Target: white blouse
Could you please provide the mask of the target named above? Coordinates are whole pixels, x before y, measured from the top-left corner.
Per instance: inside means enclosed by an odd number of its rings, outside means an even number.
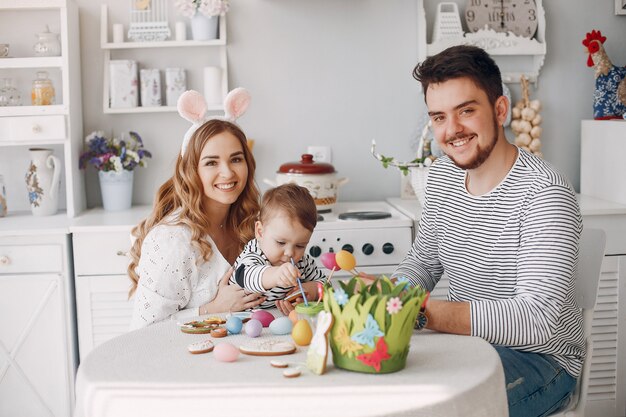
[[[219,281],[231,266],[218,250],[209,234],[204,238],[211,244],[213,251],[208,261],[204,261],[198,248],[192,245],[191,232],[187,226],[161,224],[150,230],[143,241],[140,258],[136,271],[140,278],[136,289],[131,330],[143,327],[170,317],[190,317],[199,315],[199,307],[204,304],[213,300],[217,293]]]

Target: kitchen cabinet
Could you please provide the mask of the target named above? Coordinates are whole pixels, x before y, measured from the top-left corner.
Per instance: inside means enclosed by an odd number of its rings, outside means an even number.
[[[525,75],[530,81],[536,83],[540,70],[544,63],[546,52],[545,28],[546,22],[542,0],[535,0],[536,6],[537,31],[532,38],[528,38],[502,33],[498,33],[489,29],[471,33],[467,32],[456,36],[443,36],[433,41],[432,33],[437,19],[435,15],[437,9],[442,2],[438,0],[417,0],[417,19],[418,61],[420,62],[454,45],[467,44],[478,46],[486,50],[494,59],[500,68],[503,82],[508,83],[520,82],[521,75]],[[461,18],[463,20],[464,11],[462,9],[466,2],[458,2]],[[445,22],[446,18],[441,18],[440,21]]]
[[[77,366],[77,356],[75,346],[75,319],[72,301],[74,297],[71,270],[71,251],[65,215],[48,218],[45,226],[36,220],[37,225],[20,224],[20,231],[7,229],[6,223],[0,227],[0,416],[51,416],[66,417],[72,415],[74,404],[74,379]]]
[[[219,66],[221,70],[221,97],[225,97],[228,91],[228,73],[226,43],[226,16],[221,16],[219,22],[219,36],[217,40],[199,41],[192,40],[178,41],[171,40],[161,41],[131,42],[109,42],[109,22],[107,5],[102,5],[101,14],[101,48],[104,54],[103,67],[103,113],[137,113],[160,112],[173,112],[177,111],[176,105],[124,108],[111,108],[110,103],[110,75],[109,68],[111,59],[131,59],[137,61],[140,67],[149,68],[159,68],[163,74],[166,67],[181,67],[180,63],[185,61],[185,54],[194,53],[205,53],[207,58],[207,66]],[[204,94],[202,68],[185,68],[187,75],[187,89],[194,89]],[[208,105],[208,111],[216,111],[223,110],[223,104]],[[161,94],[164,103],[165,94]]]
[[[590,374],[589,390],[585,415],[592,417],[626,417],[626,239],[626,205],[581,194],[578,198],[583,219],[584,227],[602,229],[606,232],[607,241],[592,327],[593,349]],[[402,212],[413,219],[415,231],[419,225],[421,208],[417,200],[394,198],[387,200]],[[446,299],[448,283],[445,274],[432,293],[433,298]]]
[[[73,221],[71,227],[74,258],[74,268],[76,292],[76,303],[79,353],[81,360],[96,346],[129,330],[132,314],[133,300],[129,300],[128,295],[131,283],[126,271],[129,260],[127,255],[131,245],[131,229],[147,216],[151,207],[138,206],[124,212],[107,212],[102,209],[92,209],[84,213]]]
[[[72,0],[3,0],[0,4],[0,25],[17,29],[4,34],[2,42],[10,44],[9,57],[0,59],[0,78],[14,78],[21,96],[21,105],[0,107],[0,164],[7,188],[8,212],[18,216],[18,212],[28,210],[29,206],[24,176],[28,168],[28,147],[50,147],[63,162],[62,188],[59,206],[70,218],[85,209],[85,197],[82,173],[79,169],[77,161],[82,147],[82,116],[78,8]],[[32,106],[30,98],[32,80],[36,78],[36,72],[42,70],[48,72],[55,88],[55,105]],[[54,33],[58,32],[61,46],[61,55],[49,57],[34,56],[35,33],[44,31],[47,24]]]

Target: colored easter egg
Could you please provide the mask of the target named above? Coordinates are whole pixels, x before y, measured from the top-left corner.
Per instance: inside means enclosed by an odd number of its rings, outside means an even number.
[[[270,323],[269,328],[270,332],[275,335],[284,335],[289,334],[292,330],[293,324],[289,317],[279,317]]]
[[[244,329],[246,334],[251,337],[257,337],[261,334],[263,326],[261,322],[259,320],[255,319],[250,319],[246,324]]]
[[[234,316],[232,316],[227,319],[225,326],[229,333],[234,334],[238,334],[241,332],[243,325],[241,318]]]
[[[221,343],[214,347],[213,353],[216,359],[223,362],[234,362],[239,357],[240,351],[233,345],[229,343]]]
[[[339,267],[344,270],[349,271],[354,269],[356,265],[356,261],[354,255],[349,252],[345,250],[341,250],[335,255],[336,262]]]
[[[288,317],[292,323],[293,324],[295,324],[298,320],[298,315],[295,309],[289,313]]]
[[[259,321],[262,323],[263,327],[268,327],[270,324],[275,318],[272,314],[265,310],[258,310],[253,312],[251,318]]]
[[[322,263],[327,269],[331,270],[333,269],[338,270],[340,269],[336,261],[336,254],[333,252],[326,252],[328,253],[323,253],[320,257],[320,259]]]
[[[313,335],[312,330],[307,320],[302,319],[297,321],[292,330],[291,334],[294,341],[297,345],[302,346],[306,346],[310,344]]]

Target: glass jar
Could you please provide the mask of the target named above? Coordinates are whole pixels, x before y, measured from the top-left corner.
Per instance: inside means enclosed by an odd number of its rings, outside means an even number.
[[[14,84],[14,80],[11,78],[0,78],[0,106],[17,106],[21,104],[21,96]]]
[[[55,100],[55,91],[52,82],[48,77],[48,71],[40,71],[36,73],[38,78],[33,81],[31,96],[32,105],[38,106],[41,105],[50,105],[54,104]]]
[[[4,183],[4,179],[2,175],[0,175],[0,217],[2,217],[6,216],[7,212],[6,192]]]
[[[46,26],[46,31],[36,34],[38,41],[35,43],[33,48],[36,56],[46,57],[53,56],[61,56],[61,45],[59,39],[59,35],[55,33],[50,32],[49,28],[50,27]]]
[[[323,302],[319,301],[315,302],[309,302],[307,306],[303,303],[298,304],[294,307],[297,314],[299,320],[303,319],[307,321],[311,328],[313,334],[315,334],[317,321],[317,317],[318,313],[324,310]]]

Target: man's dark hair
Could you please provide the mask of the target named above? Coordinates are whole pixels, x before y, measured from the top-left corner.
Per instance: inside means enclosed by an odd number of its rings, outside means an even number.
[[[501,73],[495,61],[482,48],[466,45],[460,45],[448,48],[441,52],[428,58],[416,66],[413,71],[413,77],[422,84],[425,98],[428,87],[432,83],[441,83],[453,79],[464,77],[470,78],[477,86],[485,92],[492,106],[498,98],[503,95]]]

